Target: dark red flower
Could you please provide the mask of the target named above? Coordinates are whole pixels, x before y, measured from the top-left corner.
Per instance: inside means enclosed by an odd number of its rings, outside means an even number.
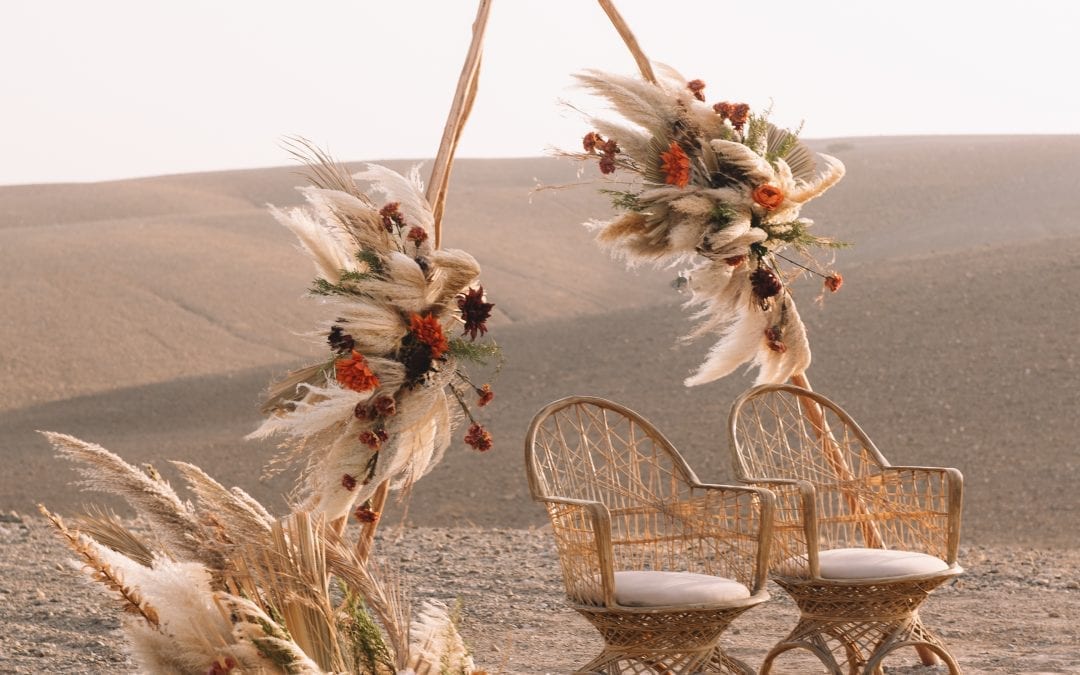
[[[333,350],[340,353],[348,353],[354,348],[355,342],[352,336],[344,332],[342,326],[333,325],[327,337],[327,341]]]
[[[376,430],[364,430],[359,436],[360,441],[373,450],[378,451],[384,442],[388,439],[388,435],[386,431],[381,428]]]
[[[395,227],[399,229],[405,226],[405,221],[400,211],[400,206],[399,202],[389,202],[382,207],[379,212],[382,218],[383,226],[388,232],[392,232]]]
[[[478,404],[480,407],[484,407],[492,401],[494,397],[494,393],[491,388],[491,384],[485,384],[475,390],[478,396]]]
[[[770,298],[779,294],[783,288],[783,284],[774,272],[766,266],[760,266],[751,273],[750,278],[753,292],[759,299],[764,300]]]
[[[365,503],[357,507],[354,511],[354,515],[357,520],[362,523],[374,523],[378,521],[380,516],[379,512],[373,511],[367,503]]]
[[[368,391],[375,388],[379,385],[379,379],[372,371],[363,355],[353,349],[351,358],[335,361],[335,373],[337,381],[343,386],[349,389],[360,392]]]
[[[442,327],[437,317],[430,313],[422,315],[413,313],[410,317],[410,333],[421,343],[429,347],[432,359],[439,359],[449,348],[449,344],[443,332]]]
[[[731,121],[732,125],[736,130],[741,131],[748,120],[750,111],[749,105],[745,103],[738,103],[722,102],[714,105],[713,108],[723,119],[727,119]]]
[[[839,291],[843,284],[843,278],[841,274],[837,272],[835,272],[825,278],[824,283],[825,287],[830,291],[834,293]]]
[[[687,83],[687,87],[693,94],[696,99],[703,102],[705,98],[703,91],[706,85],[701,79],[696,79]]]
[[[603,138],[596,132],[588,132],[583,139],[583,147],[586,152],[593,153],[599,145],[603,144]]]
[[[490,450],[493,444],[492,436],[485,428],[478,424],[472,424],[469,429],[464,439],[467,444],[478,451],[483,452]]]
[[[476,339],[478,332],[481,336],[487,333],[486,321],[490,318],[494,303],[485,302],[483,287],[471,288],[464,293],[457,296],[457,304],[464,322],[463,334],[468,334],[472,340]]]
[[[725,263],[732,267],[736,267],[742,264],[746,259],[747,255],[739,255],[730,257],[724,259]]]
[[[406,235],[407,240],[414,242],[418,246],[428,239],[428,235],[425,229],[419,226],[413,226]]]
[[[605,155],[599,159],[599,168],[602,174],[613,174],[616,170],[616,165],[613,157]]]
[[[769,349],[775,352],[782,354],[787,351],[787,345],[782,341],[783,335],[780,326],[773,326],[766,329],[764,333]]]
[[[393,417],[396,413],[396,402],[394,398],[389,396],[381,396],[375,401],[374,408],[377,415],[384,417]]]
[[[620,150],[620,149],[615,139],[608,139],[603,145],[602,150],[605,156],[614,157]]]
[[[341,481],[342,487],[348,491],[352,491],[356,488],[357,484],[356,478],[349,474],[344,474]]]

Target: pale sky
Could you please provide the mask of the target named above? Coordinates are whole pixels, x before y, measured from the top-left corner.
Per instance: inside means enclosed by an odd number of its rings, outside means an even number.
[[[467,46],[477,5],[470,0],[181,0],[2,0],[0,16],[0,184],[103,180],[147,175],[289,164],[281,138],[304,135],[346,161],[434,156]],[[791,127],[805,120],[805,138],[877,135],[1080,133],[1080,94],[1074,80],[1080,61],[1080,3],[1071,0],[985,1],[695,0],[616,0],[649,57],[707,82],[707,100],[747,101],[757,110],[773,102],[773,121]],[[571,87],[571,73],[590,67],[635,74],[635,64],[598,5],[590,0],[493,0],[477,102],[459,148],[458,157],[541,156],[552,146],[576,147],[586,127],[576,114],[559,107],[559,98],[582,98]]]

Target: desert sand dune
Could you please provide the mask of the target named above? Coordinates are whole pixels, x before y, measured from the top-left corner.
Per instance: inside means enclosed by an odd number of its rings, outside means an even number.
[[[813,145],[846,161],[849,177],[808,210],[820,233],[855,243],[835,257],[845,288],[816,305],[819,283],[803,281],[795,289],[814,352],[810,381],[849,410],[895,463],[958,466],[966,476],[963,562],[972,572],[926,606],[968,672],[1076,671],[1075,574],[1080,516],[1077,403],[1080,399],[1080,216],[1080,137],[842,138]],[[29,512],[39,500],[65,514],[102,497],[78,492],[73,471],[56,460],[36,429],[63,431],[104,445],[135,463],[151,462],[169,476],[168,458],[194,462],[225,484],[241,486],[280,513],[292,474],[259,481],[274,445],[240,440],[259,423],[259,394],[273,378],[322,354],[322,347],[301,337],[324,318],[317,302],[302,297],[313,270],[265,207],[298,205],[295,167],[158,177],[94,184],[0,187],[0,454],[0,511]],[[564,672],[597,649],[586,625],[562,604],[551,542],[543,533],[499,529],[541,527],[547,518],[528,498],[520,446],[533,411],[561,395],[585,393],[613,398],[642,412],[670,437],[704,480],[729,479],[724,427],[730,401],[753,380],[746,372],[691,390],[680,382],[701,360],[712,342],[678,343],[691,324],[671,283],[675,270],[627,270],[596,247],[581,222],[608,214],[606,201],[589,188],[529,191],[576,181],[577,166],[551,159],[459,160],[454,172],[444,245],[470,250],[485,268],[482,280],[498,310],[490,326],[508,358],[483,417],[497,440],[495,449],[479,455],[458,441],[435,471],[416,486],[405,519],[424,528],[398,543],[392,540],[403,506],[391,505],[382,535],[387,551],[418,579],[420,594],[467,598],[464,630],[483,665],[506,672]],[[26,672],[111,671],[131,664],[119,650],[116,617],[98,613],[101,599],[46,564],[59,556],[38,521],[6,515],[0,523],[2,588],[15,607],[0,643],[0,668]],[[752,662],[793,619],[791,604],[778,599],[731,638]],[[1024,617],[985,618],[986,608],[1023,607]],[[494,592],[499,585],[517,589],[511,602]],[[52,612],[61,593],[71,614]]]
[[[1080,140],[1070,137],[851,138],[815,144],[847,161],[850,176],[810,210],[821,232],[856,244],[836,256],[846,287],[817,307],[818,285],[806,281],[798,290],[815,354],[811,382],[849,408],[895,462],[958,465],[970,478],[965,536],[983,542],[1026,540],[1070,544],[1076,533],[1062,530],[1060,509],[1076,511],[1076,502],[1057,495],[1080,476],[1075,456],[1078,334],[1075,294],[1080,288],[1080,226],[1075,217],[1075,186],[1080,170]],[[33,429],[57,429],[91,439],[138,461],[189,460],[273,503],[288,477],[261,485],[255,476],[275,449],[239,439],[257,423],[258,392],[274,377],[320,352],[300,337],[321,318],[317,303],[301,297],[313,274],[285,230],[270,218],[264,204],[297,205],[297,168],[286,168],[163,177],[89,185],[23,186],[0,189],[2,288],[0,444],[7,459],[26,468],[0,483],[0,507],[25,510],[42,497],[61,509],[83,501]],[[595,247],[581,221],[606,214],[604,199],[589,188],[529,191],[576,181],[577,166],[556,160],[461,160],[455,171],[445,245],[467,247],[484,265],[483,281],[500,310],[492,326],[509,359],[496,384],[498,404],[488,409],[498,449],[482,457],[458,447],[415,493],[408,519],[419,524],[519,526],[541,523],[543,514],[528,501],[520,464],[520,443],[532,412],[551,399],[572,393],[592,393],[621,400],[656,421],[710,481],[727,478],[722,428],[729,401],[752,380],[744,374],[688,391],[680,381],[701,359],[710,341],[678,346],[690,324],[667,270],[628,270]],[[490,484],[469,479],[482,469]]]

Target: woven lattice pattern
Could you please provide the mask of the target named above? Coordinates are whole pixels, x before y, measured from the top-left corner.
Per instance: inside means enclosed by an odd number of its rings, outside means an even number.
[[[808,553],[806,538],[800,533],[806,509],[814,509],[817,543],[820,548],[871,547],[924,552],[955,564],[958,541],[961,475],[953,469],[909,467],[892,467],[857,424],[843,410],[825,398],[784,384],[757,388],[737,402],[731,417],[732,444],[736,454],[736,469],[741,480],[766,485],[777,492],[778,502],[774,563]],[[803,502],[806,485],[812,488],[813,505]],[[770,482],[778,479],[803,482],[782,487]]]
[[[599,629],[608,646],[585,670],[615,673],[662,672],[751,672],[717,647],[718,637],[735,616],[768,597],[764,590],[773,500],[770,492],[753,488],[702,484],[667,439],[641,416],[612,402],[586,397],[571,397],[551,404],[536,414],[526,440],[526,463],[533,497],[548,508],[569,600]],[[614,601],[614,570],[687,571],[735,579],[749,588],[752,597],[721,606],[622,608]]]
[[[767,673],[778,654],[799,647],[813,652],[835,672],[873,672],[886,654],[899,647],[913,645],[938,655],[954,673],[960,672],[942,642],[925,629],[918,617],[918,608],[934,588],[962,571],[956,563],[959,541],[962,477],[956,469],[891,466],[859,426],[840,407],[818,394],[791,385],[765,385],[746,392],[734,403],[728,425],[736,472],[742,481],[772,489],[777,498],[771,559],[776,579],[799,605],[802,616],[796,629],[770,652],[761,672]],[[944,572],[912,578],[883,578],[845,581],[821,579],[818,568],[819,550],[860,547],[915,551],[939,557],[950,566]]]

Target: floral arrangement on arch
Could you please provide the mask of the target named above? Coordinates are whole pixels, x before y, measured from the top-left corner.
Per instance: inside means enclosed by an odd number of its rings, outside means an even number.
[[[676,286],[691,290],[689,305],[700,307],[694,318],[703,320],[686,338],[690,339],[715,331],[721,335],[702,365],[686,381],[688,387],[721,378],[746,362],[759,367],[757,383],[783,381],[809,367],[811,357],[805,330],[789,289],[792,279],[808,271],[824,277],[826,289],[836,292],[843,282],[840,273],[822,271],[811,250],[837,248],[845,244],[810,233],[812,221],[799,215],[802,206],[835,185],[845,174],[842,162],[825,154],[815,156],[798,138],[798,132],[779,129],[768,121],[768,111],[757,115],[744,103],[707,103],[702,80],[688,80],[670,68],[661,68],[656,82],[590,70],[576,76],[584,89],[606,101],[621,120],[589,116],[593,129],[583,137],[583,152],[565,153],[579,159],[597,161],[602,175],[630,176],[628,181],[612,181],[618,188],[605,190],[621,214],[608,222],[593,222],[598,242],[632,263],[668,264],[693,261],[692,267],[680,274]],[[792,248],[803,263],[782,254]]]
[[[492,448],[492,435],[474,418],[469,401],[484,407],[495,397],[489,383],[475,384],[463,362],[485,363],[502,357],[496,344],[482,340],[494,305],[486,300],[476,259],[463,250],[440,250],[432,246],[433,214],[416,167],[406,177],[376,164],[352,177],[317,149],[302,146],[315,157],[310,162],[313,186],[301,189],[308,205],[272,213],[296,235],[318,274],[309,292],[325,301],[327,321],[317,333],[328,349],[327,359],[294,372],[273,386],[263,409],[269,418],[248,437],[286,436],[286,462],[303,460],[299,507],[333,521],[346,516],[356,503],[355,517],[370,523],[379,517],[367,504],[379,484],[390,480],[393,487],[406,490],[438,463],[450,443],[457,410],[471,422],[463,440],[481,453]],[[354,179],[369,182],[378,202],[360,189]]]

